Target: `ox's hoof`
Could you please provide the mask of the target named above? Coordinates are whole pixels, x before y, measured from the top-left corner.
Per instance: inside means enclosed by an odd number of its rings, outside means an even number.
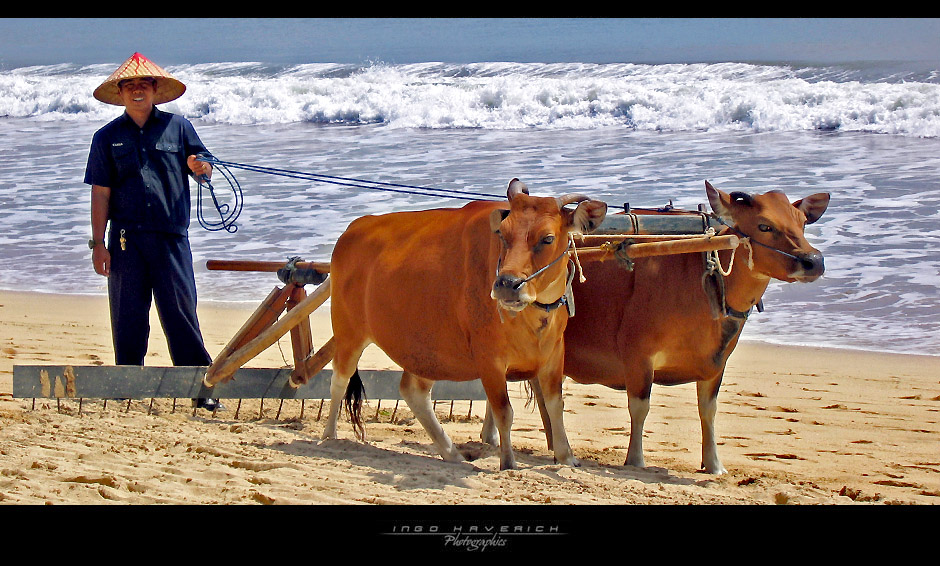
[[[441,455],[442,458],[445,462],[458,463],[466,462],[466,458],[458,451],[456,449],[452,452],[442,452]]]
[[[555,464],[559,464],[572,467],[581,467],[581,463],[580,460],[572,456],[573,457],[562,459],[560,462],[557,456],[554,460]]]
[[[728,473],[727,469],[719,462],[711,465],[707,465],[703,464],[702,467],[703,471],[710,474],[718,475],[722,475]]]
[[[642,457],[638,458],[632,458],[628,455],[624,463],[624,466],[630,466],[640,468],[645,468],[645,462]]]

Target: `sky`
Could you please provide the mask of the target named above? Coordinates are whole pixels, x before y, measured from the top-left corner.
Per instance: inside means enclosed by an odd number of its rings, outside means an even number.
[[[830,63],[852,61],[940,61],[940,18],[894,19],[849,18],[845,19],[676,18],[604,19],[561,18],[539,19],[406,18],[338,19],[331,18],[255,19],[199,17],[164,19],[54,19],[14,18],[0,19],[0,68],[67,63],[119,63],[137,50],[164,64],[252,61],[283,64],[306,63],[360,63],[371,60],[392,63],[435,61],[457,63],[488,61],[546,62],[642,63],[745,61]]]

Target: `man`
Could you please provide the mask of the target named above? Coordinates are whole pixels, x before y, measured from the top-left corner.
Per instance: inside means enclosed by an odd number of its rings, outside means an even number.
[[[95,98],[104,103],[123,106],[126,112],[96,132],[92,141],[84,182],[92,186],[91,205],[92,238],[89,242],[95,271],[108,278],[112,331],[116,365],[143,365],[150,331],[149,314],[152,295],[167,339],[173,365],[208,366],[212,359],[205,348],[196,313],[196,290],[188,232],[191,204],[188,174],[211,176],[211,165],[197,160],[197,154],[207,151],[190,122],[183,117],[158,110],[155,105],[173,101],[185,92],[186,86],[139,53],[135,53],[94,91]],[[195,406],[212,410],[221,408],[216,399],[194,399]],[[105,246],[105,231],[110,221],[109,240]]]

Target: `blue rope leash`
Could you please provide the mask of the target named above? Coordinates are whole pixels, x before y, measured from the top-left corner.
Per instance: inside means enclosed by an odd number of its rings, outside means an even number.
[[[209,163],[219,170],[229,183],[234,197],[234,205],[230,206],[219,202],[214,187],[205,176],[198,177],[199,189],[197,205],[197,217],[201,226],[208,231],[225,230],[233,234],[237,229],[235,222],[242,210],[243,196],[241,186],[228,168],[235,168],[268,174],[357,188],[433,197],[472,200],[502,200],[502,198],[489,194],[465,191],[382,182],[258,166],[221,160],[208,153],[198,155],[199,160]],[[207,187],[214,206],[220,217],[220,221],[210,221],[206,219],[203,209],[203,184]]]
[[[259,166],[220,160],[210,155],[199,159],[215,166],[235,168],[268,174],[358,188],[380,190],[408,194],[470,200],[502,200],[502,198],[491,194],[410,185],[394,183],[381,182],[290,170]]]

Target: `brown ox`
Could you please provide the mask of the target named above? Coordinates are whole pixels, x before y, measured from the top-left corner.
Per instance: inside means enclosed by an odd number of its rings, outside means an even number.
[[[344,398],[358,437],[363,437],[359,412],[363,389],[356,367],[364,348],[373,342],[404,370],[400,386],[401,394],[446,461],[464,460],[435,417],[429,397],[434,380],[481,380],[499,430],[500,469],[516,467],[509,437],[513,414],[505,385],[508,380],[535,379],[544,392],[556,461],[569,465],[578,465],[569,447],[562,420],[563,334],[568,316],[561,299],[569,292],[568,261],[569,234],[590,232],[603,221],[607,205],[575,194],[558,199],[530,197],[524,184],[513,178],[508,187],[508,210],[505,202],[473,202],[459,209],[440,209],[369,216],[355,220],[337,241],[331,260],[331,313],[335,344],[330,411],[322,438],[335,438],[339,410]],[[570,202],[580,202],[574,211],[564,207]]]
[[[565,374],[581,384],[601,384],[627,392],[631,426],[630,440],[625,465],[644,466],[642,442],[644,421],[647,415],[652,384],[671,385],[696,382],[702,433],[702,467],[709,473],[721,474],[726,471],[718,456],[714,428],[718,392],[727,359],[735,347],[750,309],[757,305],[771,280],[811,282],[823,275],[823,256],[804,238],[804,225],[816,222],[828,207],[829,195],[822,192],[791,203],[782,192],[774,191],[754,196],[738,192],[726,194],[706,182],[706,192],[713,211],[727,226],[719,233],[733,233],[749,238],[750,248],[739,246],[732,267],[730,251],[719,251],[720,265],[732,271],[723,279],[724,303],[718,312],[714,311],[703,284],[703,262],[701,254],[684,254],[636,259],[632,272],[612,261],[583,263],[586,282],[574,286],[578,314],[568,324],[565,334]],[[483,439],[492,442],[491,426],[484,425]],[[551,423],[545,423],[547,434]]]

